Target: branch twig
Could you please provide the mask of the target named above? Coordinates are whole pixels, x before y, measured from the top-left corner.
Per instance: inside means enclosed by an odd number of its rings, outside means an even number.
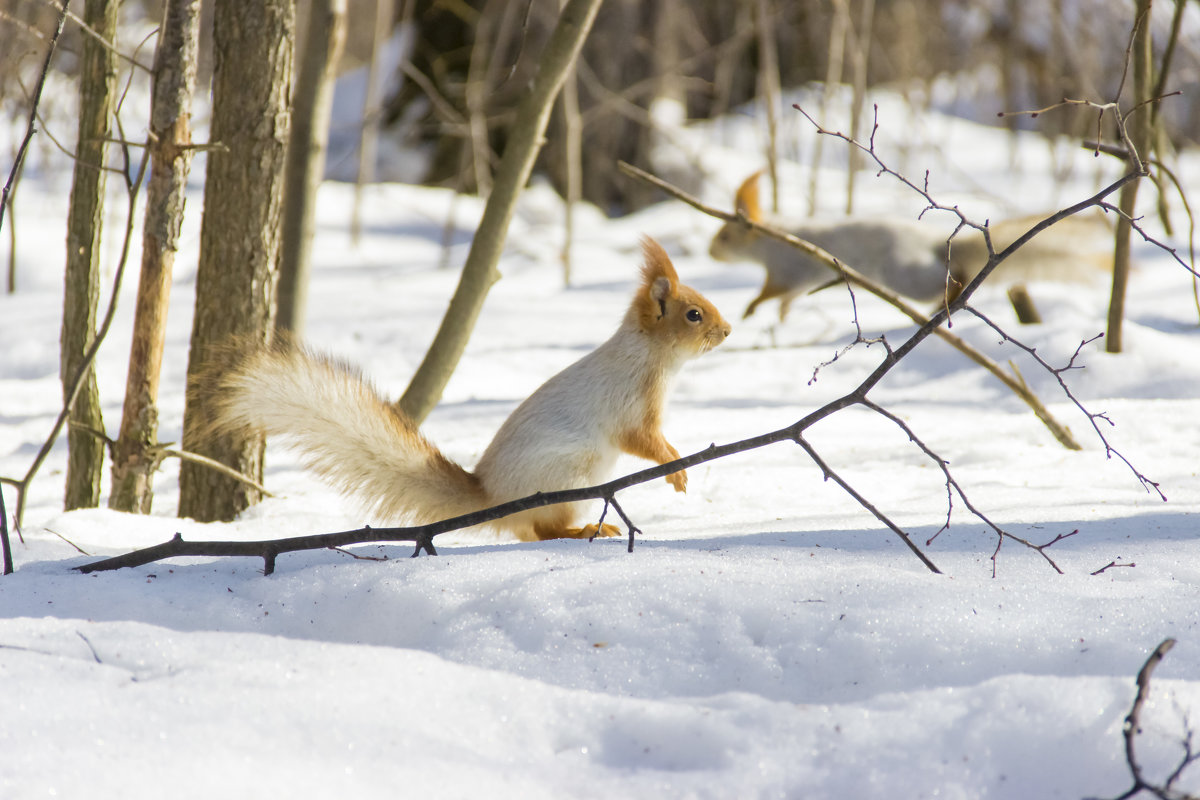
[[[890,421],[902,430],[915,445],[932,461],[936,464],[943,475],[948,497],[946,523],[925,542],[927,546],[950,526],[953,506],[953,498],[956,494],[972,514],[990,528],[997,537],[997,545],[991,557],[993,578],[996,574],[997,557],[1005,539],[1013,540],[1039,553],[1057,573],[1063,574],[1062,570],[1045,552],[1050,546],[1078,532],[1057,535],[1054,539],[1044,545],[1036,545],[1025,539],[1001,528],[971,502],[962,487],[952,475],[946,460],[931,450],[903,420],[891,412],[869,400],[864,400],[862,404]]]
[[[2,574],[7,575],[12,573],[14,569],[11,547],[8,530],[7,513],[3,493],[2,484],[0,484],[0,550],[2,550],[3,568]]]
[[[2,229],[5,209],[7,208],[14,181],[21,169],[29,145],[36,130],[37,110],[48,75],[50,65],[68,13],[66,0],[63,1],[54,33],[51,37],[41,71],[31,101],[30,115],[25,134],[19,147],[12,167],[0,197],[0,229]]]
[[[1014,339],[992,321],[972,307],[968,306],[968,310],[979,318],[1006,341],[1013,344],[1024,351],[1056,379],[1067,398],[1085,415],[1104,447],[1107,459],[1115,456],[1129,468],[1148,493],[1153,491],[1164,501],[1168,500],[1158,483],[1152,480],[1135,467],[1129,459],[1111,445],[1098,423],[1102,419],[1110,426],[1115,425],[1105,412],[1091,413],[1075,395],[1063,377],[1064,372],[1074,369],[1080,369],[1074,364],[1084,347],[1100,338],[1103,334],[1081,342],[1065,366],[1061,367],[1053,367],[1038,354],[1036,349]]]
[[[1188,730],[1183,742],[1184,754],[1168,778],[1160,785],[1147,780],[1136,753],[1137,736],[1141,731],[1141,715],[1150,691],[1150,682],[1153,671],[1177,642],[1174,638],[1166,638],[1154,649],[1138,673],[1136,681],[1137,689],[1135,698],[1122,726],[1126,762],[1133,779],[1133,785],[1114,800],[1126,800],[1145,791],[1162,800],[1198,800],[1196,795],[1178,791],[1173,786],[1188,766],[1200,759],[1200,753],[1195,752],[1192,743],[1192,730]]]

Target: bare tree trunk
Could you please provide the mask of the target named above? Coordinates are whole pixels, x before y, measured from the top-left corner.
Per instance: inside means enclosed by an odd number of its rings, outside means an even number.
[[[23,163],[20,163],[14,173],[14,179],[6,200],[10,223],[9,228],[9,250],[6,274],[6,294],[13,294],[16,290],[16,273],[18,240],[16,231],[15,212],[15,203],[16,193],[20,183],[20,179],[23,173]]]
[[[874,0],[862,0],[860,24],[854,32],[854,47],[852,53],[853,91],[850,130],[851,137],[857,139],[860,131],[868,78],[869,56],[872,43],[872,34],[874,14]],[[845,214],[853,213],[854,193],[857,174],[861,167],[862,153],[856,148],[849,148],[849,159],[847,177],[847,195]]]
[[[1020,88],[1022,71],[1028,67],[1025,61],[1020,55],[1018,45],[1022,36],[1022,23],[1021,4],[1024,0],[1007,0],[1004,12],[1006,16],[1003,37],[1000,43],[1000,80],[1005,110],[1015,111],[1022,108]],[[1016,134],[1019,126],[1020,116],[1016,114],[1006,114],[1003,119],[1011,135]],[[1017,156],[1017,141],[1015,135],[1008,138],[1010,163],[1015,165]]]
[[[184,195],[191,164],[190,107],[195,90],[200,22],[200,0],[169,0],[165,8],[154,68],[150,129],[151,176],[147,190],[141,269],[121,428],[114,448],[109,508],[146,514],[150,512],[153,499],[152,477],[162,459],[157,452],[158,392],[172,274],[184,210]]]
[[[781,103],[781,91],[778,58],[773,24],[774,10],[770,0],[755,0],[754,12],[759,52],[758,79],[759,92],[766,110],[768,138],[766,148],[767,167],[772,189],[772,211],[778,213],[779,209],[778,152],[778,116]]]
[[[715,118],[727,113],[738,100],[735,90],[735,84],[747,53],[743,46],[729,47],[719,56],[713,71],[712,99],[709,105],[709,117]],[[727,14],[728,27],[733,29],[730,34],[730,41],[749,42],[753,37],[752,23],[741,11],[741,4],[718,4],[714,10],[725,10]]]
[[[557,94],[578,54],[596,16],[601,0],[568,0],[542,54],[532,85],[518,106],[494,183],[456,290],[436,337],[399,403],[401,409],[419,423],[437,403],[465,348],[488,291],[499,277],[497,266],[517,196],[529,178]]]
[[[343,0],[313,0],[310,6],[307,30],[299,63],[288,154],[279,279],[277,329],[290,331],[297,337],[302,336],[305,327],[309,277],[311,270],[311,250],[318,189],[323,179],[333,98],[333,84],[345,37],[347,2]]]
[[[212,140],[220,146],[208,155],[200,257],[196,282],[196,304],[188,366],[188,388],[183,437],[184,449],[216,459],[258,480],[262,473],[262,437],[206,436],[212,399],[205,392],[220,373],[217,357],[227,347],[255,347],[271,340],[286,156],[293,54],[294,10],[291,0],[217,0],[215,6]],[[181,466],[179,514],[205,521],[228,520],[260,497],[257,489],[187,461]]]
[[[362,229],[361,216],[362,194],[364,185],[375,180],[376,163],[382,106],[381,97],[381,52],[391,33],[394,16],[394,0],[375,0],[375,17],[374,36],[368,72],[359,145],[359,158],[351,223],[351,234],[353,242],[358,243]]]
[[[565,198],[564,240],[560,256],[563,268],[564,286],[570,286],[572,274],[572,252],[575,235],[575,210],[582,193],[582,137],[583,127],[579,101],[577,71],[572,67],[562,88],[562,106],[564,122]]]
[[[466,79],[463,89],[468,135],[463,145],[470,153],[471,172],[476,193],[483,199],[490,194],[492,183],[492,152],[488,119],[487,98],[490,81],[489,56],[499,41],[494,18],[504,13],[504,7],[511,9],[515,4],[494,1],[485,3],[474,23],[474,41],[471,48]]]
[[[485,199],[490,195],[496,158],[489,115],[495,109],[504,105],[496,99],[495,90],[505,82],[503,52],[513,38],[528,36],[528,30],[514,31],[520,24],[528,25],[528,5],[507,0],[488,0],[475,18],[470,30],[472,38],[463,89],[463,119],[466,131],[461,147],[465,149],[464,162],[470,164],[470,169],[456,180],[460,186],[473,187],[475,193]],[[509,68],[516,69],[515,61]]]
[[[82,42],[79,118],[76,155],[68,221],[66,270],[61,351],[61,376],[65,394],[69,392],[95,334],[98,293],[100,247],[105,187],[105,161],[111,130],[116,74],[114,49],[87,35]],[[67,510],[97,506],[105,452],[103,439],[94,434],[104,430],[94,369],[88,366],[87,378],[71,410],[68,438],[69,455],[64,506]],[[93,0],[86,5],[84,20],[96,35],[110,43],[115,40],[119,0]]]
[[[1130,264],[1131,238],[1131,220],[1135,215],[1139,181],[1135,180],[1125,185],[1120,192],[1118,206],[1122,213],[1117,222],[1114,250],[1113,277],[1107,323],[1106,350],[1110,353],[1122,352],[1123,344],[1122,332],[1125,300]],[[1150,15],[1152,0],[1138,0],[1136,10],[1136,27],[1131,55],[1133,63],[1133,105],[1147,100],[1152,89],[1153,79]],[[1149,159],[1153,133],[1151,109],[1143,108],[1128,117],[1128,135],[1137,157],[1144,163]],[[1130,167],[1138,166],[1131,157]]]
[[[828,58],[819,108],[821,119],[829,119],[829,107],[834,92],[842,79],[845,49],[849,28],[849,0],[833,0],[833,16],[830,29]],[[819,208],[819,181],[824,137],[818,136],[814,142],[809,190],[809,215],[817,214]]]

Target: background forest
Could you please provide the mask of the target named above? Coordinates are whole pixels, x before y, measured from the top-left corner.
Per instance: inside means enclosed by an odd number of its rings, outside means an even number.
[[[618,159],[641,164],[656,140],[653,101],[664,97],[678,103],[686,119],[717,119],[761,98],[772,83],[795,88],[813,82],[890,87],[918,108],[933,108],[988,123],[1084,137],[1094,133],[1095,115],[1076,108],[1034,119],[1024,116],[995,117],[999,111],[1041,109],[1066,98],[1112,98],[1120,83],[1133,10],[1131,3],[1088,0],[1027,3],[1016,0],[742,0],[723,2],[611,0],[601,4],[563,104],[578,105],[580,135],[588,157],[583,165],[582,197],[616,213],[631,211],[654,199],[648,186],[620,180],[613,166]],[[345,0],[345,35],[335,70],[341,76],[379,61],[378,111],[371,117],[399,142],[431,148],[415,167],[410,159],[389,159],[378,166],[384,177],[403,176],[469,192],[494,169],[517,94],[527,85],[560,6],[553,0],[458,2],[430,0]],[[25,115],[33,68],[56,14],[47,0],[5,0],[0,5],[0,79],[6,114],[18,119]],[[1172,70],[1172,87],[1184,96],[1164,105],[1169,138],[1176,147],[1194,142],[1200,116],[1191,88],[1198,82],[1196,42],[1188,30],[1180,41]],[[555,116],[539,166],[562,192],[566,184],[566,113]],[[127,0],[119,5],[131,49],[160,23],[161,3]],[[82,30],[67,25],[55,69],[76,75]],[[201,10],[200,87],[211,78],[211,16],[215,3],[204,3]],[[1159,3],[1152,21],[1160,46],[1167,40],[1171,4]],[[345,153],[334,153],[330,170],[336,176],[353,178],[358,164]],[[362,124],[339,114],[333,137],[348,142]],[[305,41],[310,2],[296,3],[297,41]],[[393,29],[400,38],[397,48],[379,48]],[[783,136],[778,146],[796,153],[796,137]],[[68,96],[42,102],[71,103]]]

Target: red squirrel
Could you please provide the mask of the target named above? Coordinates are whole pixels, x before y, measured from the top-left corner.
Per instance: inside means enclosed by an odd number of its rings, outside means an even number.
[[[905,296],[923,302],[950,300],[986,265],[988,255],[983,235],[978,230],[965,228],[948,243],[948,233],[915,220],[868,218],[778,226],[824,249],[864,275]],[[1039,279],[1081,283],[1111,267],[1111,230],[1101,215],[1073,215],[1044,230],[998,265],[990,279],[1012,285]],[[766,267],[765,284],[743,313],[745,319],[765,300],[780,298],[779,320],[785,320],[792,300],[831,281],[835,275],[829,268],[790,245],[764,235],[739,222],[728,222],[719,229],[710,244],[710,255],[718,261],[754,261]],[[1000,221],[988,226],[994,250],[1001,251],[1041,220],[1033,216]],[[759,203],[758,182],[760,171],[743,181],[735,196],[736,211],[754,222],[766,222]]]
[[[684,362],[721,345],[732,329],[709,300],[681,282],[666,252],[656,241],[644,237],[641,282],[616,332],[596,349],[545,382],[507,418],[471,472],[446,457],[418,431],[416,423],[381,396],[357,370],[343,362],[287,342],[250,353],[223,375],[217,388],[217,429],[246,429],[283,437],[303,455],[306,466],[343,492],[363,498],[381,517],[421,524],[449,518],[533,494],[595,485],[608,480],[620,451],[663,464],[680,456],[662,433],[663,414],[672,379]],[[491,523],[524,541],[618,535],[616,526],[579,525],[584,503],[568,503],[528,510]],[[678,491],[686,491],[687,473],[681,470],[665,478]]]

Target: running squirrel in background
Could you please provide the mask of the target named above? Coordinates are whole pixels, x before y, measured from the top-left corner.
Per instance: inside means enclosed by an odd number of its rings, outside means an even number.
[[[247,354],[218,380],[215,429],[229,431],[241,429],[282,436],[303,456],[306,466],[344,493],[362,498],[379,516],[421,524],[457,516],[537,493],[591,486],[607,480],[621,451],[662,464],[680,457],[661,432],[662,418],[672,378],[686,361],[721,345],[732,329],[712,304],[696,290],[681,284],[667,253],[655,240],[644,237],[641,282],[617,331],[596,349],[545,382],[507,418],[471,473],[445,456],[418,431],[417,424],[379,394],[358,370],[343,362],[287,341]],[[578,525],[584,503],[569,503],[522,511],[489,524],[524,541],[618,535],[616,526]],[[678,492],[686,491],[687,473],[681,470],[665,478]]]
[[[986,265],[988,253],[982,232],[965,227],[948,245],[947,234],[915,220],[873,218],[849,219],[798,225],[772,224],[820,247],[864,275],[905,296],[923,302],[950,300]],[[1027,280],[1085,282],[1111,268],[1111,229],[1100,213],[1068,216],[1037,235],[998,265],[990,278],[1017,288]],[[764,265],[767,274],[760,292],[747,307],[742,318],[749,317],[763,301],[780,298],[780,321],[785,320],[792,299],[836,281],[831,269],[786,243],[766,236],[739,222],[726,222],[718,231],[710,244],[710,255],[721,262],[751,261]],[[994,250],[1000,252],[1042,219],[1032,216],[1000,221],[988,226]],[[745,180],[735,194],[735,210],[753,222],[766,223],[759,203],[758,182],[761,170]]]

